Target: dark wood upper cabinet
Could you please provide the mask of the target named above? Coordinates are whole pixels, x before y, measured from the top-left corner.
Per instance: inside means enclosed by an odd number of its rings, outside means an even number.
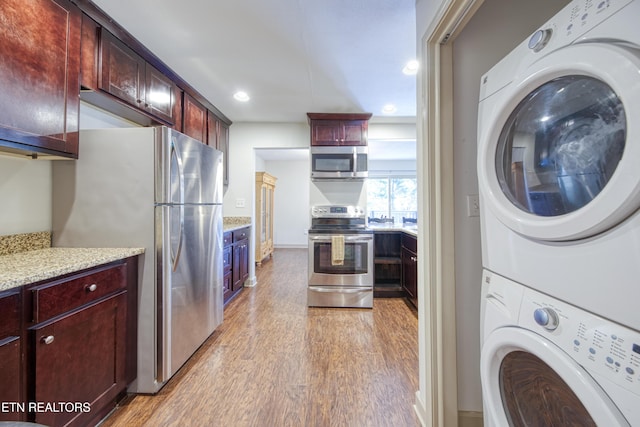
[[[25,152],[36,152],[78,158],[79,94],[80,46],[81,16],[80,10],[68,0],[3,0],[0,10],[0,85],[2,92],[0,99],[0,146],[7,150],[19,149]]]
[[[101,50],[99,72],[98,87],[128,103],[142,109],[144,107],[145,89],[145,71],[146,63],[143,58],[138,55],[108,32],[103,30],[100,39]]]
[[[207,109],[192,97],[185,92],[183,99],[183,127],[182,132],[187,135],[204,143],[207,143]]]
[[[307,113],[311,130],[311,145],[328,146],[342,145],[347,146],[366,146],[368,143],[368,121],[371,116],[371,113],[361,114],[319,113]]]
[[[175,94],[174,90],[175,84],[158,70],[148,63],[146,65],[146,75],[145,84],[146,82],[144,109],[153,115],[161,118],[173,124],[175,120],[173,107],[175,103]]]
[[[229,149],[229,126],[216,116],[210,111],[207,111],[207,144],[223,152],[223,185],[228,185],[228,171]]]
[[[85,57],[96,53],[92,46],[92,36],[95,32],[99,40],[98,69],[97,87],[130,105],[146,112],[168,124],[174,124],[176,119],[174,106],[176,102],[177,91],[174,82],[146,61],[134,51],[106,30],[99,28],[94,30],[91,23],[83,24],[83,87],[92,88],[92,74],[89,70],[85,73],[90,77],[84,79],[84,68],[92,65],[93,61]]]

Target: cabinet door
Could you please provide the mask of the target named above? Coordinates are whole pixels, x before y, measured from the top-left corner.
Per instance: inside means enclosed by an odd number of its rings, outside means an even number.
[[[207,141],[207,110],[202,105],[189,95],[185,93],[183,99],[183,133],[204,143]]]
[[[104,408],[107,403],[115,398],[126,386],[125,374],[126,338],[126,292],[122,292],[84,308],[35,326],[29,330],[30,343],[33,350],[34,389],[32,394],[36,402],[89,402],[92,408]],[[35,413],[35,422],[47,425],[84,425],[95,415],[90,412],[84,412],[79,407],[80,411],[39,412]]]
[[[79,92],[81,13],[69,0],[3,0],[0,9],[0,81],[2,92],[0,99],[0,139],[35,147],[42,151],[54,150],[68,157],[78,157]]]
[[[320,120],[318,121],[312,121],[311,126],[311,130],[312,134],[311,139],[311,145],[341,145],[340,139],[341,137],[341,121],[325,120]]]
[[[88,89],[94,89],[98,88],[98,59],[99,45],[98,41],[99,33],[99,25],[91,18],[83,14],[82,18],[81,41],[81,87]]]
[[[410,299],[415,303],[417,299],[417,255],[406,248],[402,247],[402,284]]]
[[[346,121],[342,123],[341,130],[341,145],[347,145],[351,146],[358,145],[367,145],[368,121],[364,120],[355,120],[353,121]]]
[[[234,244],[233,251],[233,257],[232,280],[233,282],[232,287],[232,291],[236,291],[243,287],[245,278],[247,277],[247,268],[245,267],[246,261],[248,254],[247,255],[248,247],[247,242],[248,241],[244,240]]]
[[[17,403],[24,402],[23,395],[23,376],[21,353],[20,324],[20,294],[17,292],[4,293],[0,300],[0,397],[0,402],[13,402]],[[4,410],[0,412],[0,421],[16,421],[23,420],[26,414],[22,411],[13,412]]]
[[[143,58],[138,55],[131,49],[106,30],[101,29],[101,50],[100,65],[99,88],[134,106],[143,109],[144,105],[145,91],[145,71],[146,63]]]
[[[147,63],[145,71],[146,75],[145,82],[146,82],[145,95],[145,110],[157,117],[173,124],[175,120],[173,115],[175,98],[174,83],[157,69],[151,65]]]

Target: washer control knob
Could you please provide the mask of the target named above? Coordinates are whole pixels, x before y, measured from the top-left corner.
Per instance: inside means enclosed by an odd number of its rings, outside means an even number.
[[[559,322],[559,318],[554,310],[549,308],[539,308],[534,311],[534,319],[536,323],[548,330],[551,331],[555,330],[558,326]]]
[[[527,46],[535,52],[538,52],[544,48],[547,44],[550,39],[553,31],[549,28],[548,29],[540,30],[536,31],[530,38]]]

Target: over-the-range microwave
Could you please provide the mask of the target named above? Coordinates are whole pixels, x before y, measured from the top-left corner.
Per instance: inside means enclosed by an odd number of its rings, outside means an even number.
[[[363,179],[368,177],[368,146],[313,146],[310,148],[311,166],[311,179]]]

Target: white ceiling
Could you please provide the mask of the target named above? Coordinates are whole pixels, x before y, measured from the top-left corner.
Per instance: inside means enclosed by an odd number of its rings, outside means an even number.
[[[391,122],[416,115],[416,77],[404,75],[401,70],[408,60],[415,58],[415,0],[182,0],[92,0],[102,9],[233,121],[306,122],[306,112],[373,112],[373,121]],[[233,93],[242,89],[252,97],[248,103],[241,103],[233,99]],[[390,103],[397,105],[397,112],[390,116],[382,115],[382,107]]]

